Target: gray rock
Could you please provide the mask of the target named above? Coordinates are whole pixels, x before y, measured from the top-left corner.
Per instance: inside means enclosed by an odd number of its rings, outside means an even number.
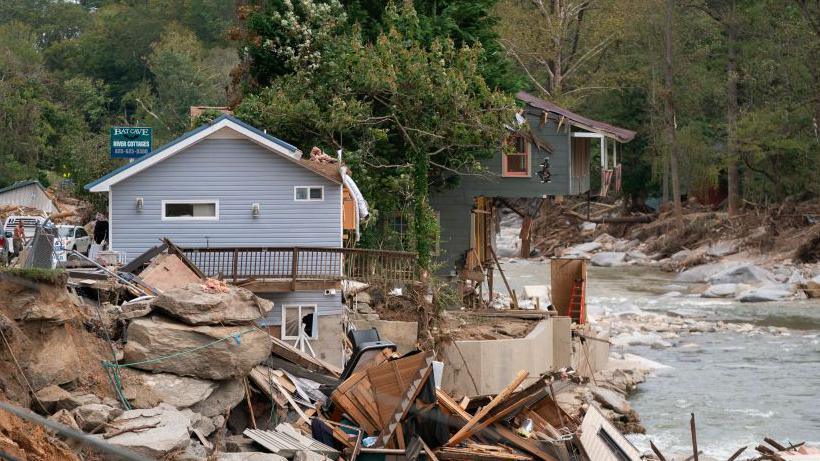
[[[256,320],[268,313],[274,307],[272,302],[255,296],[251,291],[240,287],[231,286],[228,292],[216,292],[206,289],[202,284],[194,283],[185,286],[171,289],[166,291],[152,301],[150,306],[161,310],[173,317],[191,325],[230,325],[245,324]]]
[[[721,257],[736,253],[738,250],[738,242],[735,240],[722,240],[717,242],[713,243],[707,247],[706,252],[707,255],[715,257]]]
[[[756,302],[779,301],[787,298],[792,295],[792,291],[788,288],[777,286],[767,286],[749,290],[741,294],[737,299],[741,302]]]
[[[197,441],[193,441],[185,450],[185,451],[179,454],[174,456],[174,461],[200,461],[208,459],[208,454],[207,450],[201,443]]]
[[[622,252],[601,252],[592,256],[591,261],[592,266],[607,267],[611,267],[620,266],[624,265],[625,261],[626,254]]]
[[[328,458],[321,454],[315,452],[304,450],[299,450],[294,454],[293,461],[326,461]]]
[[[247,375],[253,367],[265,360],[270,354],[270,341],[266,333],[248,326],[219,327],[215,326],[189,326],[159,316],[151,318],[142,318],[132,321],[128,329],[127,342],[124,349],[127,362],[137,362],[191,350],[194,351],[166,360],[135,365],[141,369],[207,379],[222,380]],[[241,334],[238,338],[231,337]],[[194,348],[208,346],[201,349]]]
[[[588,242],[586,243],[578,244],[570,249],[576,253],[589,253],[594,252],[602,248],[602,244],[598,242]]]
[[[287,459],[279,455],[271,453],[255,452],[231,452],[227,453],[219,453],[216,461],[287,461]]]
[[[208,398],[194,405],[190,409],[193,411],[201,414],[206,417],[213,417],[225,413],[228,408],[232,408],[239,404],[244,397],[245,393],[244,385],[242,379],[224,381],[220,382],[218,388],[212,392]]]
[[[82,430],[86,432],[90,432],[124,413],[121,409],[102,404],[87,404],[75,408],[72,413],[76,421]]]
[[[675,279],[675,282],[693,283],[706,282],[710,277],[723,271],[730,267],[737,266],[737,263],[719,262],[718,263],[706,264],[693,267],[686,270],[678,274]]]
[[[640,261],[648,259],[648,257],[645,253],[635,250],[634,251],[630,251],[626,253],[626,260],[629,261]]]
[[[709,298],[717,298],[734,297],[738,287],[738,285],[734,283],[724,283],[709,286],[701,295],[702,297]]]
[[[153,458],[159,458],[174,450],[185,450],[190,443],[189,419],[182,413],[165,404],[152,409],[141,409],[127,411],[110,423],[112,428],[124,429],[141,427],[155,424],[156,427],[141,430],[137,432],[126,432],[107,439],[109,443],[127,448],[139,454]]]
[[[44,406],[48,411],[52,413],[59,409],[65,408],[61,404],[68,401],[71,397],[70,393],[56,385],[50,385],[36,392],[35,396]],[[39,408],[38,404],[35,408]]]
[[[627,414],[631,411],[631,407],[623,395],[612,390],[600,387],[593,387],[592,391],[594,398],[604,406],[620,414]]]
[[[686,260],[692,253],[691,251],[687,250],[681,250],[671,255],[670,259],[674,262],[682,262]]]
[[[120,310],[119,317],[127,320],[146,316],[152,312],[152,309],[150,300],[143,300],[139,301],[126,303],[120,306]]]
[[[371,295],[367,292],[364,291],[357,293],[354,298],[354,301],[360,305],[363,304],[371,304],[372,300]]]
[[[256,452],[260,446],[258,445],[251,439],[242,435],[230,435],[224,439],[226,452]]]
[[[163,402],[171,405],[178,409],[187,408],[208,398],[218,386],[217,382],[177,375],[169,373],[153,373],[136,370],[128,370],[128,379],[123,382],[123,388],[124,394],[134,408],[152,408]]]
[[[603,244],[611,244],[615,242],[616,238],[606,233],[603,233],[594,239],[594,242],[597,242]]]
[[[708,278],[709,284],[743,283],[752,284],[770,283],[775,281],[775,277],[772,273],[753,264],[745,264],[728,268],[713,275]]]
[[[193,430],[199,430],[202,435],[206,437],[212,433],[216,428],[211,419],[189,409],[185,409],[180,411],[188,418],[190,423],[189,427]]]

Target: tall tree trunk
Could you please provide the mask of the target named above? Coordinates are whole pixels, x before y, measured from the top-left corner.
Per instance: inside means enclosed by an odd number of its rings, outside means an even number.
[[[664,31],[664,42],[665,47],[664,54],[664,77],[665,87],[664,91],[667,139],[669,150],[669,161],[674,207],[674,216],[679,225],[683,224],[679,173],[678,168],[678,148],[676,140],[676,120],[674,106],[674,80],[673,41],[673,32],[675,0],[666,0],[666,5]]]
[[[735,216],[739,210],[740,200],[739,176],[738,165],[739,161],[737,149],[737,134],[738,94],[737,51],[737,37],[735,4],[733,0],[727,16],[723,21],[726,29],[727,49],[727,161],[728,179],[728,213],[730,217]]]
[[[662,192],[661,203],[665,204],[669,202],[669,156],[664,156],[662,160]]]

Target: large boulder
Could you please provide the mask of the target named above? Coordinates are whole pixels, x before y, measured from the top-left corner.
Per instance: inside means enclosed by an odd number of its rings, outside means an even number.
[[[151,306],[158,309],[183,322],[193,325],[228,325],[247,324],[265,316],[274,307],[272,302],[258,297],[248,290],[240,287],[229,286],[228,291],[224,292],[211,289],[199,283],[194,283],[184,286],[167,290],[152,301]]]
[[[693,267],[686,270],[678,274],[675,279],[675,282],[695,283],[706,282],[711,277],[729,268],[738,265],[727,262],[717,262],[719,263],[706,264]]]
[[[805,292],[808,297],[813,298],[820,298],[820,275],[818,275],[803,283],[803,287]]]
[[[190,436],[189,419],[182,413],[169,406],[162,405],[152,409],[143,409],[127,411],[111,422],[107,432],[111,434],[115,432],[126,431],[107,439],[108,443],[124,447],[137,453],[153,459],[160,459],[171,451],[184,450],[190,443]],[[141,428],[134,431],[127,430]]]
[[[710,256],[717,257],[721,257],[736,253],[738,250],[738,242],[735,240],[721,240],[716,242],[709,245],[706,250],[706,254]]]
[[[610,389],[595,386],[592,389],[592,393],[595,399],[605,407],[610,409],[620,414],[628,414],[631,410],[631,406],[623,395]]]
[[[591,253],[596,251],[602,248],[602,244],[598,242],[589,242],[576,245],[570,249],[577,253]]]
[[[149,318],[142,318],[132,321],[128,329],[127,340],[124,348],[125,360],[132,363],[138,362],[133,367],[145,370],[168,373],[205,379],[223,380],[247,375],[253,367],[265,360],[270,354],[270,339],[266,333],[251,326],[191,326],[182,324],[160,316]],[[180,354],[171,358],[155,360],[173,354]]]
[[[591,261],[592,266],[606,267],[610,267],[621,266],[625,264],[625,260],[626,254],[622,252],[601,252],[592,256]]]
[[[749,290],[741,294],[737,299],[741,302],[760,302],[779,301],[788,298],[792,295],[792,291],[786,286],[766,286]]]
[[[718,284],[709,286],[701,295],[702,297],[709,298],[719,298],[734,297],[736,292],[738,288],[738,284],[730,283],[723,284]]]
[[[227,409],[232,408],[239,404],[243,399],[245,395],[244,382],[240,379],[221,381],[218,388],[206,399],[192,406],[191,410],[200,414],[206,417],[213,417],[225,413]]]
[[[771,283],[776,281],[774,274],[753,264],[745,264],[738,266],[729,268],[719,272],[709,277],[708,280],[711,284],[739,283],[753,284]]]
[[[164,402],[178,409],[187,408],[208,398],[218,386],[217,382],[167,373],[153,373],[136,370],[128,370],[125,374],[127,379],[123,379],[123,393],[134,408],[152,408]]]

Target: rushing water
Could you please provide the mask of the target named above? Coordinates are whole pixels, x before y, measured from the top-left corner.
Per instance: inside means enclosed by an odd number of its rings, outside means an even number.
[[[751,445],[750,450],[766,436],[782,441],[820,443],[820,301],[813,300],[750,304],[688,296],[663,296],[664,287],[670,283],[671,275],[648,268],[634,267],[600,268],[591,267],[589,274],[588,304],[591,317],[604,313],[635,312],[665,313],[672,310],[706,320],[752,324],[756,327],[745,333],[726,331],[686,335],[672,341],[673,347],[656,349],[646,346],[630,346],[622,349],[672,367],[650,376],[629,399],[647,430],[647,436],[630,436],[640,448],[647,448],[650,437],[666,454],[691,452],[689,414],[696,413],[699,448],[708,456],[725,459],[740,446]],[[548,284],[549,261],[507,259],[502,264],[512,286],[520,292],[524,285]],[[769,331],[769,327],[786,327],[786,331]]]

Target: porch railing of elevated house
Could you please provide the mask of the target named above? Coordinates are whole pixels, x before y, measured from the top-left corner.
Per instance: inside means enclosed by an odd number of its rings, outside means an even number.
[[[209,277],[220,277],[235,282],[253,279],[259,280],[266,279],[299,281],[336,281],[345,279],[373,283],[401,283],[411,281],[415,279],[417,257],[415,253],[408,252],[362,249],[338,248],[272,247],[245,247],[241,248],[181,248],[182,253]]]

